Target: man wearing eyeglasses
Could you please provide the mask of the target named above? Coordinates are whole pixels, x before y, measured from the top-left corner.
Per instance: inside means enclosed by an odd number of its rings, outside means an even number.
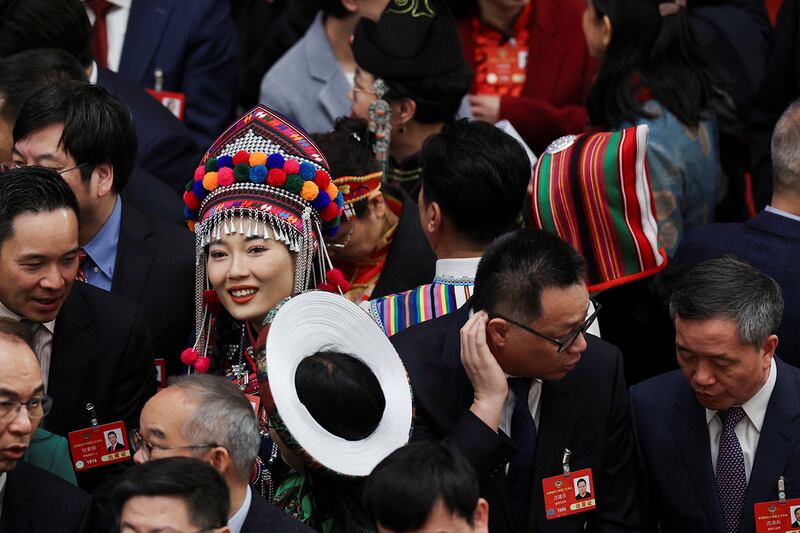
[[[22,460],[32,436],[42,419],[50,410],[53,401],[44,393],[44,386],[39,364],[27,340],[31,336],[25,326],[6,318],[0,318],[0,426],[0,531],[6,532],[29,531],[79,531],[90,498],[84,492],[63,480]],[[48,513],[41,513],[42,502],[47,502]]]
[[[251,404],[236,386],[223,377],[203,374],[176,377],[168,387],[157,394],[146,403],[141,414],[139,430],[132,433],[131,443],[136,463],[141,464],[154,460],[178,456],[199,458],[213,466],[225,479],[230,495],[230,510],[228,524],[232,533],[244,533],[266,531],[310,533],[310,529],[268,503],[248,486],[260,443],[258,424]]]
[[[587,317],[590,300],[584,283],[585,261],[575,250],[555,236],[531,228],[502,236],[487,249],[477,269],[473,298],[455,312],[398,333],[391,339],[409,371],[416,404],[413,439],[441,439],[459,449],[472,463],[482,481],[482,495],[496,511],[490,515],[490,532],[560,531],[638,531],[639,508],[636,499],[636,477],[632,459],[633,446],[621,354],[617,348],[585,332],[596,318],[596,312]],[[547,520],[552,505],[546,505],[542,480],[563,474],[563,459],[568,448],[572,472],[591,467],[596,509]]]

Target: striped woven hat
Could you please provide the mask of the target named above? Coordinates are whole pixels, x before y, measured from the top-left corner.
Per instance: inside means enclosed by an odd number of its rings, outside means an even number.
[[[667,265],[667,256],[664,247],[659,248],[657,238],[658,231],[655,207],[647,165],[648,126],[642,125],[615,132],[605,132],[563,137],[552,143],[536,164],[533,180],[533,225],[556,234],[577,249],[587,260],[587,288],[594,292],[653,275]]]

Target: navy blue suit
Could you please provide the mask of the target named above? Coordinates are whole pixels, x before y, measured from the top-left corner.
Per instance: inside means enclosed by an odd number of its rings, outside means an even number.
[[[253,492],[250,506],[244,522],[242,526],[241,533],[261,533],[271,531],[286,533],[313,533],[314,530],[295,519],[287,513],[277,508],[263,499],[257,492]]]
[[[588,346],[576,368],[560,381],[544,381],[542,387],[529,523],[521,524],[512,518],[505,466],[518,451],[511,439],[501,431],[496,433],[469,410],[473,400],[473,389],[460,360],[460,330],[467,321],[470,308],[469,302],[454,312],[402,331],[390,339],[400,355],[410,376],[416,407],[412,440],[444,440],[462,453],[476,469],[481,483],[481,495],[490,503],[489,528],[493,533],[568,532],[612,532],[639,531],[639,510],[637,498],[633,442],[620,352],[617,348],[591,335],[586,336]],[[594,484],[592,492],[597,495],[597,510],[546,521],[541,479],[560,474],[564,448],[572,450],[572,470],[592,467]]]
[[[698,228],[686,235],[679,247],[674,258],[674,265],[685,271],[705,260],[729,254],[749,263],[760,271],[774,279],[781,287],[785,304],[783,322],[778,331],[779,343],[776,351],[785,362],[800,367],[800,277],[797,272],[800,267],[800,222],[777,214],[762,211],[753,219],[744,223],[712,224]]]
[[[131,6],[118,73],[140,87],[151,89],[154,85],[154,70],[161,67],[164,74],[164,90],[183,92],[186,97],[185,122],[202,148],[206,149],[233,119],[238,91],[238,77],[237,38],[230,12],[229,0],[135,0]]]
[[[644,499],[647,503],[645,513],[646,531],[675,532],[693,532],[726,533],[712,466],[705,410],[698,402],[692,389],[679,370],[650,379],[631,388],[631,403]],[[777,481],[782,474],[786,479],[787,498],[800,498],[800,376],[800,371],[776,358],[777,380],[766,413],[746,493],[739,533],[754,533],[754,503],[778,500]]]
[[[99,67],[97,84],[124,102],[128,107],[134,119],[137,135],[137,164],[170,186],[174,191],[182,193],[187,182],[193,178],[194,171],[202,156],[202,152],[187,128],[155,99],[140,88],[111,71]]]

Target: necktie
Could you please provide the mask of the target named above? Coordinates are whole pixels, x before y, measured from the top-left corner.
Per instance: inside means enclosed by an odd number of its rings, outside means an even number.
[[[107,68],[108,64],[108,40],[106,18],[108,11],[114,6],[107,0],[86,0],[87,5],[91,8],[95,16],[95,20],[93,28],[93,33],[92,50],[95,61],[103,68]]]
[[[736,426],[745,416],[744,409],[738,405],[718,412],[723,426],[719,447],[716,469],[716,483],[727,533],[738,533],[747,485],[743,451],[734,431]]]
[[[86,282],[85,264],[87,259],[88,255],[83,248],[80,248],[78,252],[78,261],[79,267],[76,273],[76,281]]]
[[[529,408],[528,397],[531,384],[531,378],[509,378],[508,381],[510,390],[514,391],[515,399],[511,422],[511,433],[510,437],[519,450],[509,464],[508,473],[508,481],[512,511],[523,526],[527,526],[530,502],[533,486],[533,472],[537,432],[535,422]]]

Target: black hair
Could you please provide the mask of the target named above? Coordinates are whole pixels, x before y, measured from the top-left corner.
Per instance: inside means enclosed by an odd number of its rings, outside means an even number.
[[[333,351],[320,351],[302,360],[298,366],[295,376],[295,385],[299,399],[317,423],[332,434],[347,440],[363,439],[373,433],[382,418],[385,406],[385,398],[377,378],[365,363],[350,355]],[[341,530],[355,533],[371,531],[371,525],[361,499],[364,478],[345,479],[333,476],[322,470],[307,469],[307,475],[310,484],[314,515],[317,523],[321,524],[329,519]]]
[[[13,130],[13,135],[15,143],[29,134],[52,124],[63,123],[64,127],[60,143],[66,153],[70,154],[78,165],[86,165],[80,169],[83,180],[89,181],[94,166],[104,163],[112,165],[114,172],[113,190],[118,193],[122,190],[134,168],[137,149],[136,131],[132,115],[126,105],[103,88],[86,82],[66,81],[44,88],[33,95],[23,104]]]
[[[728,255],[702,262],[684,274],[676,285],[670,299],[669,306],[670,315],[673,320],[677,317],[686,320],[700,320],[716,318],[726,319],[735,322],[741,343],[761,347],[769,335],[776,333],[782,321],[784,303],[780,286],[771,278],[747,263]]]
[[[83,3],[79,0],[0,0],[0,57],[6,57],[22,51],[37,48],[56,48],[66,51],[75,57],[84,68],[88,67],[93,59],[91,47],[92,41],[92,28]]]
[[[444,215],[451,221],[458,232],[471,241],[483,245],[487,244],[503,233],[511,229],[523,205],[527,185],[531,177],[531,162],[522,146],[516,140],[489,123],[462,119],[451,124],[445,125],[440,133],[428,137],[424,143],[421,157],[423,202],[428,203],[434,201],[438,203]]]
[[[14,221],[17,216],[25,212],[46,213],[61,209],[71,209],[79,219],[79,209],[76,196],[61,176],[53,170],[39,167],[22,167],[5,171],[0,178],[0,244],[12,237],[14,232]]]
[[[340,0],[316,0],[320,10],[324,16],[331,16],[338,19],[343,19],[354,14],[345,8]]]
[[[480,496],[478,478],[473,466],[460,454],[441,443],[419,442],[402,447],[388,456],[375,467],[366,482],[364,492],[365,504],[375,524],[399,533],[420,529],[427,521],[436,502],[440,501],[451,514],[464,518],[469,525],[473,525],[474,513]]]
[[[465,64],[461,64],[455,69],[438,76],[419,80],[410,80],[404,81],[384,79],[388,87],[388,91],[385,97],[387,101],[398,101],[408,97],[416,103],[416,109],[413,119],[419,123],[432,124],[451,122],[455,119],[463,99],[469,90],[473,77],[471,69]]]
[[[586,478],[579,478],[576,483],[576,485],[582,483],[580,482],[584,482],[585,485],[588,485],[588,479]]]
[[[572,246],[550,233],[537,229],[530,228],[503,235],[488,247],[479,264],[476,275],[473,296],[473,308],[477,311],[482,310],[499,313],[522,322],[536,321],[542,314],[541,297],[543,290],[550,287],[565,288],[583,283],[585,272],[585,260]]]
[[[25,101],[33,94],[45,87],[69,80],[86,81],[86,75],[84,70],[73,56],[62,50],[54,49],[31,49],[0,59],[0,118],[13,125]]]
[[[112,495],[117,518],[121,517],[122,509],[127,501],[136,496],[166,496],[180,498],[186,505],[188,517],[192,525],[204,531],[210,529],[223,527],[227,524],[230,508],[229,489],[221,475],[210,465],[199,459],[186,457],[171,457],[147,462],[128,469],[123,478],[114,488]]]
[[[598,18],[608,16],[611,22],[613,34],[598,74],[588,96],[587,107],[591,121],[597,126],[613,128],[624,122],[633,121],[640,117],[649,117],[638,97],[639,91],[647,88],[655,99],[687,126],[697,127],[705,110],[711,107],[714,96],[715,75],[698,46],[691,27],[686,7],[680,8],[676,14],[661,17],[658,6],[664,0],[591,0]]]
[[[332,178],[339,178],[345,176],[358,176],[370,174],[381,170],[381,166],[375,157],[372,147],[374,143],[374,135],[369,131],[368,122],[364,119],[345,117],[340,117],[336,122],[332,131],[325,133],[312,134],[311,137],[323,153],[328,161]],[[357,218],[363,217],[367,213],[368,198],[352,204]]]

